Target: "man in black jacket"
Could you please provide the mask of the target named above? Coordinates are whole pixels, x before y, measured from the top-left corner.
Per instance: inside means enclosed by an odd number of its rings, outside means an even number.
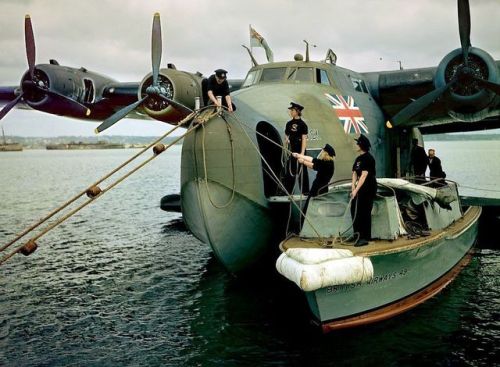
[[[229,89],[229,85],[227,81],[227,71],[223,69],[218,69],[208,78],[207,87],[207,91],[209,102],[214,104],[219,107],[223,106],[227,107],[228,111],[233,112],[233,106],[231,98]],[[221,103],[218,102],[217,97],[222,97]]]
[[[435,149],[429,149],[428,153],[429,167],[431,180],[442,179],[446,178],[446,174],[443,170],[442,168],[441,161],[436,155],[435,157]],[[444,183],[443,179],[436,182],[443,183]]]

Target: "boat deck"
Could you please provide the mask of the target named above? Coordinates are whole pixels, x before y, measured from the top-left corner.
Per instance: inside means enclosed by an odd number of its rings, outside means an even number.
[[[355,247],[351,244],[347,243],[342,244],[339,238],[302,238],[298,236],[291,237],[283,241],[280,245],[280,250],[284,253],[287,249],[294,248],[326,248],[349,249],[357,256],[366,256],[386,254],[403,251],[422,246],[441,238],[454,238],[471,226],[477,220],[481,213],[481,207],[472,206],[467,209],[463,216],[445,229],[430,231],[430,235],[411,239],[407,236],[403,236],[395,240],[376,240],[370,241],[368,245],[360,247]]]

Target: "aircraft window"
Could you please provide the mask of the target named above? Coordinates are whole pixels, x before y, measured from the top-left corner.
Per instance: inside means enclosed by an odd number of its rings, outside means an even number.
[[[296,73],[297,69],[295,68],[291,68],[288,76],[287,79],[292,80],[295,78]]]
[[[260,79],[261,82],[276,81],[282,80],[283,79],[285,74],[286,68],[268,68],[262,70],[262,75]]]
[[[355,78],[351,78],[352,83],[355,90],[361,92],[368,93],[368,91],[365,83],[363,80]]]
[[[309,68],[298,68],[296,75],[295,80],[302,81],[312,82],[313,80],[313,68],[307,67]]]
[[[255,84],[256,79],[258,71],[256,70],[249,72],[243,84],[242,83],[242,87],[247,87],[252,85]]]
[[[318,69],[316,70],[317,82],[326,85],[331,85],[330,81],[329,80],[328,75],[326,70]]]
[[[361,85],[363,92],[368,93],[368,90],[364,81],[362,79],[361,81]]]

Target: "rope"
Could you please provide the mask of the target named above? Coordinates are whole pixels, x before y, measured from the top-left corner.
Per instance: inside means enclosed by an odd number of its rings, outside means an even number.
[[[206,187],[208,199],[213,206],[218,209],[222,209],[228,207],[233,201],[235,196],[236,186],[234,158],[234,141],[229,123],[227,121],[223,116],[221,116],[225,122],[226,126],[226,129],[228,133],[231,147],[231,153],[232,175],[232,193],[230,198],[225,204],[221,205],[217,205],[213,200],[210,193],[210,189],[208,183],[208,173],[206,160],[205,137],[205,128],[203,123],[202,145],[203,161],[205,180],[204,180]]]
[[[250,137],[244,127],[242,130],[248,138],[250,142],[265,164],[271,173],[271,177],[274,181],[286,194],[292,204],[296,206],[300,214],[304,219],[311,227],[321,242],[326,242],[324,238],[320,234],[311,222],[302,211],[300,207],[296,204],[291,195],[286,189],[283,184],[278,178],[272,169],[267,161],[263,156],[258,148]],[[286,149],[282,145],[278,144],[257,131],[251,128],[244,123],[240,120],[233,114],[228,115],[238,123],[263,137],[277,146],[284,150]]]
[[[195,111],[179,122],[178,125],[156,140],[106,175],[84,190],[72,198],[27,229],[1,248],[0,252],[5,250],[27,234],[31,232],[52,217],[84,195],[90,190],[120,170],[153,146],[158,143],[178,128],[194,118],[201,111]],[[89,197],[89,199],[47,227],[35,237],[31,238],[29,242],[33,242],[38,239],[85,207],[96,199],[100,197],[151,161],[164,151],[169,148],[194,130],[199,127],[199,124],[191,127],[186,132],[164,147],[164,149],[156,152],[153,156],[144,161],[132,170],[118,179],[103,190],[98,193],[94,196]],[[0,261],[1,265],[22,249],[26,244],[17,247],[14,251],[3,257]]]

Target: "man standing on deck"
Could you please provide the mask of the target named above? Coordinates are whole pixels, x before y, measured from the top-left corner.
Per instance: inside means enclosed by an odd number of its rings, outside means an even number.
[[[429,167],[431,180],[433,180],[440,179],[435,182],[443,183],[444,185],[444,180],[440,180],[446,178],[446,174],[443,170],[442,168],[441,161],[436,155],[435,157],[435,149],[429,149],[428,154],[429,152],[428,161]]]
[[[424,148],[418,145],[418,139],[414,138],[412,141],[412,145],[413,147],[411,153],[411,168],[413,168],[413,172],[415,177],[415,183],[421,183],[425,182],[425,174],[429,160],[426,153]]]

